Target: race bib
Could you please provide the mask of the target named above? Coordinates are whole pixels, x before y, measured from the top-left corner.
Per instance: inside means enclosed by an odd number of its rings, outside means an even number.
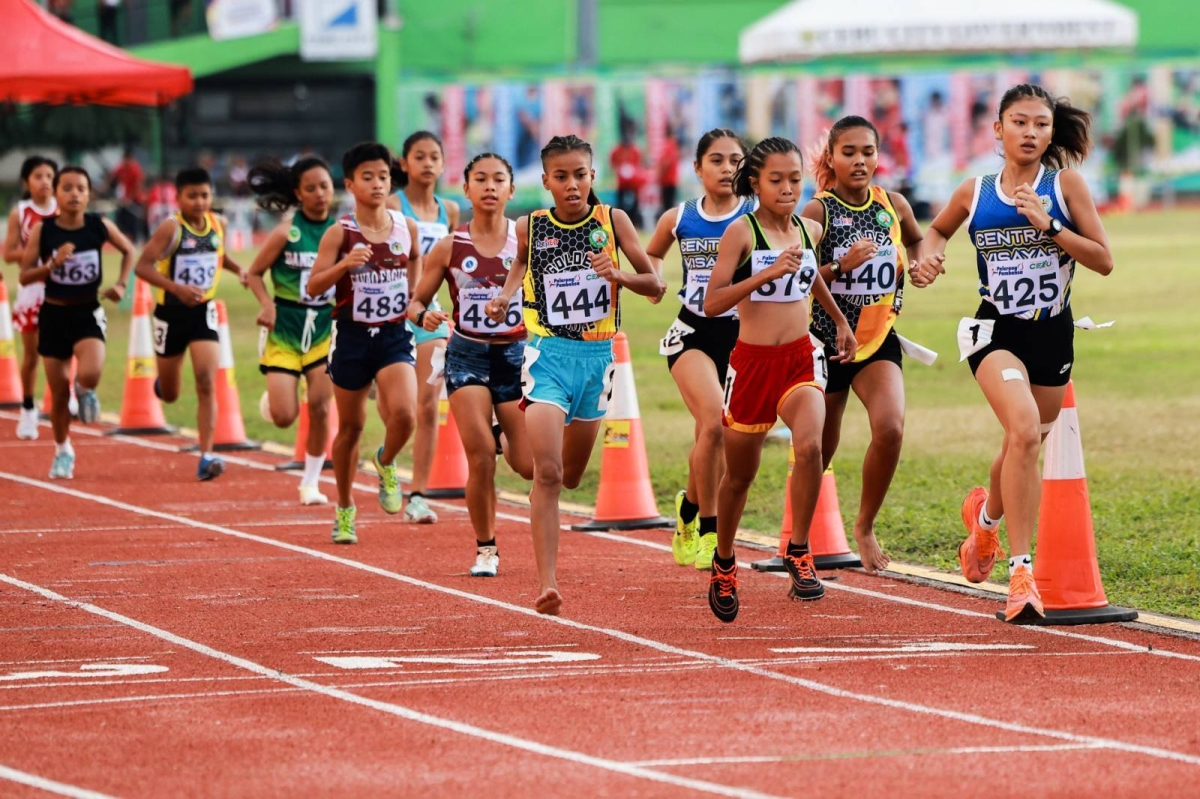
[[[523,293],[519,290],[509,303],[504,320],[498,323],[487,316],[486,309],[488,303],[500,294],[502,287],[498,286],[461,287],[458,294],[459,316],[459,327],[463,332],[491,336],[509,333],[521,325]]]
[[[988,260],[988,288],[991,302],[1002,315],[1013,315],[1051,306],[1062,298],[1063,280],[1057,255],[1049,254],[1035,258]]]
[[[402,270],[398,276],[388,282],[370,283],[357,281],[353,283],[352,316],[353,321],[364,324],[379,324],[399,320],[406,314],[409,298],[407,272]]]
[[[673,322],[663,339],[660,340],[659,353],[664,356],[674,355],[682,351],[684,346],[683,338],[695,332],[694,328],[677,318]]]
[[[841,274],[829,285],[833,294],[865,296],[873,296],[890,294],[895,290],[897,282],[897,251],[894,245],[880,246],[875,256],[853,270]],[[834,259],[839,261],[849,252],[849,248],[837,247],[834,251]]]
[[[957,337],[960,353],[960,363],[970,356],[986,347],[991,343],[996,320],[969,318],[964,317],[960,321],[957,333]]]
[[[51,271],[50,278],[55,283],[74,286],[84,285],[100,280],[101,271],[100,252],[96,250],[87,250],[82,252],[76,252],[67,258],[62,267]]]
[[[209,290],[214,282],[220,258],[216,252],[206,253],[176,254],[174,279],[177,284],[198,288],[205,291]]]
[[[804,300],[809,296],[817,273],[817,265],[814,251],[806,249],[802,251],[801,265],[797,271],[780,277],[755,289],[751,296],[752,301],[788,303]],[[754,250],[751,257],[751,275],[757,275],[774,265],[782,250]]]
[[[552,326],[590,324],[608,318],[613,302],[613,289],[609,282],[590,269],[543,275],[547,315],[546,322]]]
[[[320,306],[326,305],[334,301],[336,289],[336,285],[332,286],[322,294],[315,297],[311,296],[308,291],[308,285],[312,270],[311,268],[304,268],[300,270],[299,281],[299,292],[300,302],[307,305]]]
[[[712,273],[712,269],[689,269],[683,291],[682,301],[687,308],[698,316],[705,317],[704,305],[707,289]],[[722,317],[729,317],[736,314],[736,307],[718,315]]]

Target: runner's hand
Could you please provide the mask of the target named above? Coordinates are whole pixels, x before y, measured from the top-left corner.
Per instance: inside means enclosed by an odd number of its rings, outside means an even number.
[[[339,262],[338,267],[344,269],[353,269],[362,267],[369,263],[372,256],[372,252],[371,248],[363,245],[357,245]]]
[[[853,331],[848,324],[843,321],[837,328],[837,354],[830,359],[836,362],[845,363],[853,361],[858,348],[858,343]]]
[[[909,275],[913,285],[918,288],[923,288],[932,284],[940,274],[945,274],[944,262],[945,254],[930,254],[909,269]]]
[[[878,250],[878,244],[873,239],[860,239],[838,260],[841,265],[843,274],[858,268],[876,255]]]
[[[125,286],[119,283],[118,282],[101,294],[103,298],[115,303],[119,303],[123,297],[125,292]]]
[[[205,296],[205,291],[197,287],[175,284],[171,292],[183,303],[188,307],[195,307],[204,302]]]
[[[449,314],[444,311],[436,310],[426,309],[422,322],[423,329],[428,332],[434,332],[444,322],[449,319]]]
[[[75,245],[71,242],[67,242],[53,252],[52,257],[53,266],[57,269],[62,268],[65,263],[75,252]]]
[[[600,276],[611,281],[616,280],[615,272],[616,272],[611,256],[606,251],[596,252],[589,252],[592,269]]]
[[[511,299],[512,298],[499,295],[489,300],[485,308],[485,312],[489,319],[498,323],[503,323],[505,319]]]
[[[256,324],[269,330],[273,330],[276,319],[276,309],[273,304],[267,307],[262,308],[256,320]]]

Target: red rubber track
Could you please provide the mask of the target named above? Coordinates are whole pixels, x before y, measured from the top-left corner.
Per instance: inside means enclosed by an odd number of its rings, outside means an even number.
[[[670,531],[606,535],[563,533],[559,568],[565,607],[558,621],[531,613],[536,581],[525,509],[505,506],[498,531],[502,571],[497,579],[469,578],[475,545],[463,511],[442,503],[437,526],[410,526],[379,511],[368,474],[359,479],[359,546],[330,544],[331,508],[296,505],[296,475],[272,472],[267,454],[231,458],[227,474],[212,483],[195,482],[195,455],[174,452],[178,439],[133,440],[75,433],[76,480],[48,481],[52,442],[15,442],[9,413],[0,416],[0,796],[46,796],[42,787],[122,796],[487,795],[671,796],[680,795],[964,796],[1181,795],[1200,777],[1200,642],[1122,626],[1052,630],[1008,627],[992,618],[997,601],[844,571],[818,603],[789,602],[781,578],[741,570],[742,615],[731,626],[716,622],[706,606],[707,575],[674,565],[666,548]],[[948,519],[947,547],[958,535]]]

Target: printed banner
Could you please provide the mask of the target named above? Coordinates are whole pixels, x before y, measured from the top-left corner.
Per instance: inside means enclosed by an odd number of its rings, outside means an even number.
[[[376,56],[378,48],[376,0],[296,0],[299,4],[300,39],[300,54],[302,59],[308,61],[372,59]]]
[[[265,33],[274,28],[277,22],[277,12],[275,0],[208,0],[206,8],[206,18],[209,35],[215,40],[233,39]]]

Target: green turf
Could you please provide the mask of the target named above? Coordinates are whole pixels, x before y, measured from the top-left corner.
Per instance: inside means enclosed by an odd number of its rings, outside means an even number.
[[[1114,246],[1116,271],[1106,279],[1079,268],[1073,299],[1076,316],[1118,321],[1112,330],[1077,332],[1075,378],[1101,568],[1110,602],[1200,619],[1200,459],[1195,456],[1200,434],[1200,366],[1186,290],[1195,285],[1193,256],[1200,248],[1200,231],[1193,211],[1107,217],[1105,222]],[[942,353],[934,367],[906,362],[908,414],[903,459],[877,527],[883,546],[896,559],[956,569],[955,548],[960,537],[959,506],[966,490],[985,480],[1001,434],[965,364],[956,363],[955,324],[976,307],[974,261],[963,234],[948,249],[948,273],[930,290],[910,289],[899,328],[905,335]],[[654,487],[661,511],[671,511],[673,494],[684,485],[692,422],[656,348],[678,305],[669,299],[657,307],[626,293],[623,320],[630,341]],[[279,431],[259,417],[257,409],[264,382],[257,369],[257,306],[251,294],[229,279],[219,290],[229,307],[240,396],[248,435],[292,444],[292,431]],[[769,532],[779,531],[786,471],[786,447],[769,443],[742,526]],[[840,450],[835,465],[848,530],[858,505],[859,471],[868,436],[863,408],[853,399],[846,415]],[[109,309],[109,364],[100,394],[107,409],[118,409],[128,331],[128,315]],[[598,449],[582,486],[566,498],[589,504],[594,498],[600,458]],[[172,423],[194,426],[195,405],[186,386],[182,400],[166,412]],[[364,437],[364,452],[377,445],[382,429],[373,419]],[[524,490],[520,479],[502,469],[498,480],[505,489]],[[667,259],[672,285],[678,284],[678,257]]]

